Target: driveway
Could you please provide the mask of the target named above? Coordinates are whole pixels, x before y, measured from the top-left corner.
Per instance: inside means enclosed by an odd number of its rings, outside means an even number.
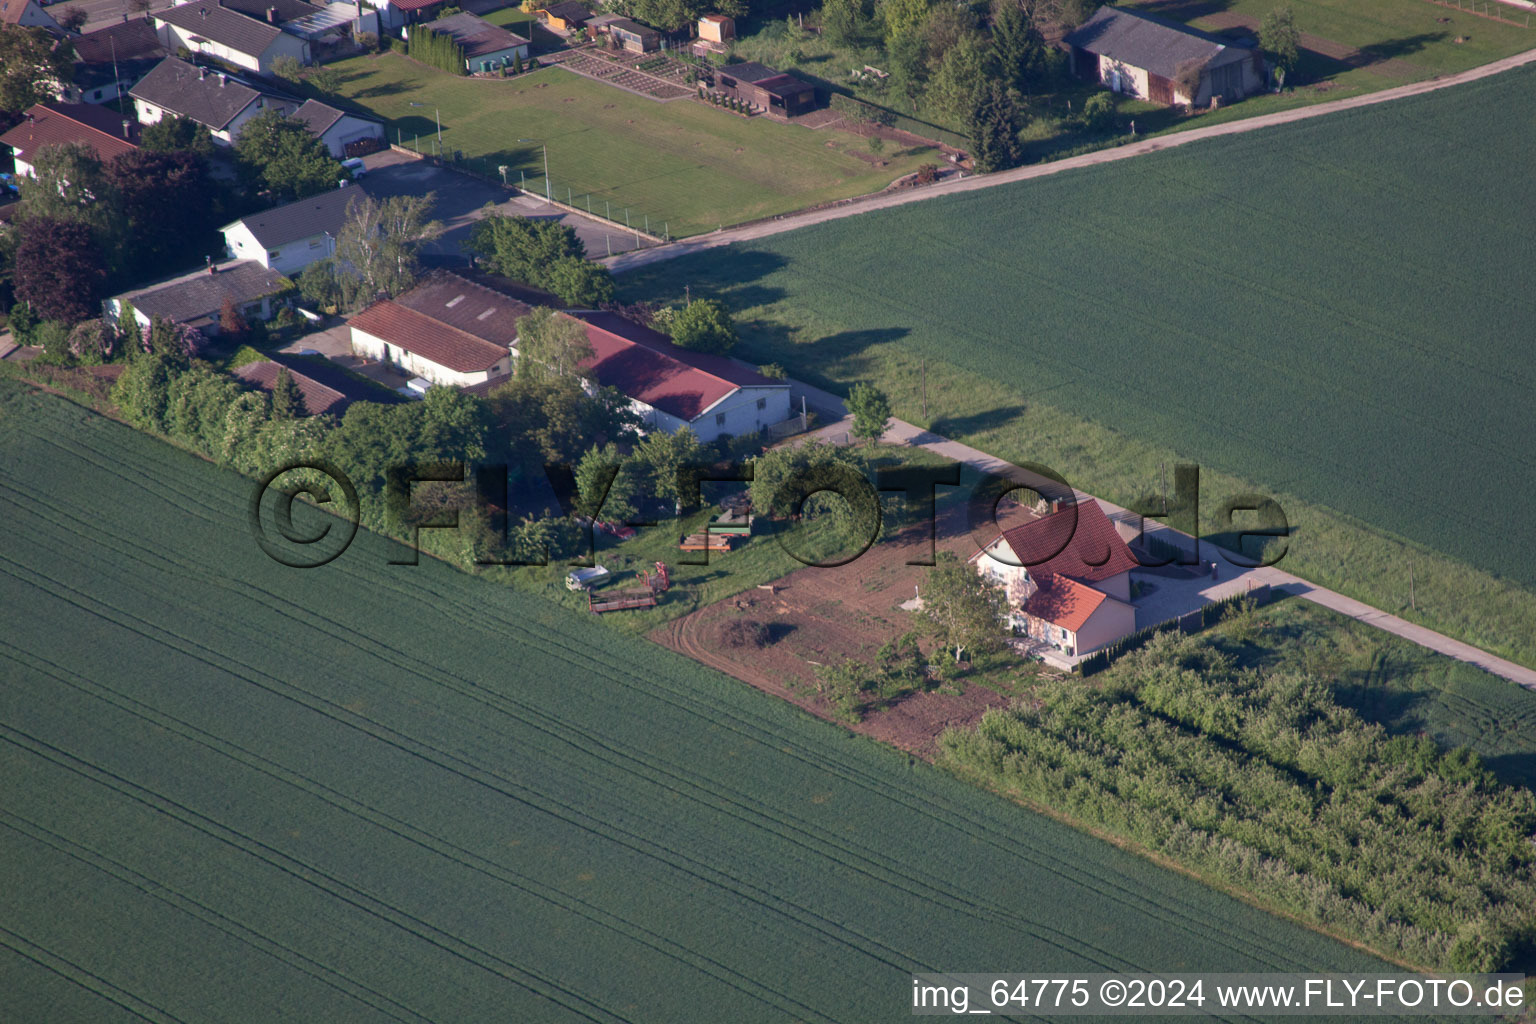
[[[516,188],[505,187],[391,150],[365,157],[368,173],[365,180],[369,194],[379,198],[436,192],[436,203],[432,215],[445,224],[445,232],[424,248],[426,255],[449,259],[465,257],[464,242],[468,239],[474,223],[483,217],[487,203],[504,215],[557,221],[575,230],[590,258],[599,259],[611,254],[626,253],[637,248],[638,237],[599,220],[567,212],[533,196],[521,194]]]

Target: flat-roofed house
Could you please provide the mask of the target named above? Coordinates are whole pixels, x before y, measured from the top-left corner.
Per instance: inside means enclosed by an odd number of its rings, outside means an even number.
[[[33,105],[25,111],[21,122],[0,136],[0,143],[11,148],[17,175],[32,175],[34,158],[43,147],[78,143],[86,145],[105,163],[119,155],[138,149],[138,124],[113,110],[95,104],[46,103]]]
[[[979,573],[999,581],[1006,590],[1010,626],[1074,659],[1136,631],[1136,610],[1130,603],[1130,572],[1141,566],[1095,499],[1089,499],[1073,504],[1058,504],[1049,514],[1004,531],[992,542],[969,559]]]
[[[286,115],[294,114],[303,104],[300,100],[249,84],[228,74],[193,65],[177,58],[166,58],[129,91],[140,124],[152,124],[167,116],[186,117],[207,127],[217,143],[228,147],[233,144],[245,122],[267,110],[275,109]]]
[[[600,29],[616,40],[622,48],[634,52],[651,52],[660,48],[661,34],[656,30],[625,17],[619,17],[606,21]]]
[[[305,65],[311,62],[309,41],[283,31],[276,20],[257,19],[213,0],[194,0],[155,11],[151,14],[157,32],[166,46],[173,51],[183,47],[192,52],[205,54],[242,68],[264,74],[271,73],[274,61],[281,57],[293,57]]]
[[[1085,23],[1062,39],[1069,50],[1074,71],[1080,78],[1102,82],[1115,92],[1164,105],[1183,104],[1206,107],[1214,97],[1227,104],[1265,89],[1267,74],[1261,54],[1254,48],[1151,15],[1105,5]],[[1193,95],[1176,83],[1182,68],[1191,63],[1199,66],[1199,84]]]
[[[726,95],[735,97],[761,108],[771,114],[790,116],[806,112],[816,106],[815,86],[792,75],[781,72],[756,62],[723,65],[715,72],[716,90]]]

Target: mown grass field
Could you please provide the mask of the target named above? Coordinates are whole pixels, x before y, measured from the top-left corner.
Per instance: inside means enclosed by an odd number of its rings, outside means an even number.
[[[507,80],[458,78],[426,67],[393,53],[335,63],[344,78],[340,96],[387,120],[389,138],[430,151],[440,110],[444,152],[462,151],[478,170],[507,165],[512,184],[524,173],[531,189],[543,192],[543,142],[548,144],[549,172],[555,197],[584,207],[590,193],[594,211],[624,221],[626,207],[636,228],[648,217],[650,230],[678,237],[793,210],[824,201],[877,191],[936,156],[930,149],[884,151],[878,167],[863,138],[841,131],[814,131],[761,118],[744,119],[686,99],[664,104],[554,68]]]
[[[1227,497],[1259,489],[1279,498],[1295,529],[1283,568],[1517,659],[1536,665],[1535,429],[1528,411],[1536,369],[1528,341],[1536,322],[1529,260],[1530,213],[1498,180],[1532,144],[1536,71],[1525,69],[1433,94],[1041,179],[873,213],[660,265],[621,279],[631,297],[708,290],[732,304],[751,325],[743,354],[836,389],[870,378],[891,391],[899,417],[922,423],[923,360],[933,429],[1009,459],[1045,462],[1085,489],[1123,503],[1158,491],[1160,467],[1180,458],[1201,463],[1207,516]]]
[[[324,569],[286,570],[259,553],[245,517],[252,483],[67,403],[0,381],[0,464],[4,464],[0,721],[0,983],[7,1019],[237,1021],[866,1021],[907,1019],[908,970],[1381,970],[1381,963],[815,720],[747,687],[551,604],[434,564],[387,566],[402,550],[368,534]]]

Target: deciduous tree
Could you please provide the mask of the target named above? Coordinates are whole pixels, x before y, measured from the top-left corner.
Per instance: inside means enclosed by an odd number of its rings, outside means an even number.
[[[54,83],[66,83],[71,80],[73,65],[69,58],[68,48],[55,46],[52,37],[42,28],[0,24],[0,128],[7,129],[18,121],[23,111],[34,104],[46,101],[54,96]]]
[[[222,249],[222,243],[212,226],[216,224],[217,193],[204,160],[190,151],[162,152],[141,149],[120,155],[105,166],[105,178],[116,198],[117,208],[123,223],[125,260],[140,278],[164,275]]]
[[[851,389],[847,404],[854,420],[851,434],[865,441],[871,447],[878,442],[883,435],[892,413],[890,401],[885,392],[868,383],[856,383]]]
[[[436,197],[434,192],[425,195],[389,197],[381,202],[363,194],[349,204],[346,219],[337,236],[336,258],[339,272],[351,271],[358,280],[357,290],[342,289],[349,299],[369,301],[381,294],[392,297],[414,285],[418,268],[417,257],[422,244],[442,230],[441,222],[427,219]]]
[[[579,363],[594,355],[584,326],[580,321],[545,308],[539,308],[519,319],[517,325],[517,375],[531,379],[558,379],[577,375]]]
[[[235,146],[235,153],[243,176],[250,186],[270,192],[276,201],[285,202],[326,191],[349,176],[305,123],[274,109],[270,109],[248,120],[242,128]]]
[[[45,320],[55,320],[71,325],[98,312],[98,291],[105,277],[101,254],[91,229],[82,222],[50,217],[28,218],[21,228],[21,241],[17,250],[14,278],[17,299],[30,304],[34,313]]]
[[[725,353],[736,344],[737,334],[730,312],[721,301],[713,299],[698,299],[690,302],[671,318],[669,328],[674,342],[681,348],[711,353]]]
[[[1294,70],[1300,58],[1300,33],[1294,22],[1294,14],[1290,5],[1272,9],[1264,15],[1259,27],[1259,43],[1261,51],[1272,66],[1287,74]]]
[[[158,152],[190,152],[206,158],[214,153],[217,146],[209,129],[204,125],[189,118],[177,116],[162,116],[160,120],[140,128],[140,149]]]
[[[967,651],[979,652],[996,649],[1001,646],[1004,629],[1002,622],[1005,600],[1003,589],[996,581],[979,573],[951,552],[937,554],[935,566],[929,570],[921,595],[923,606],[919,614],[931,631],[959,662]]]

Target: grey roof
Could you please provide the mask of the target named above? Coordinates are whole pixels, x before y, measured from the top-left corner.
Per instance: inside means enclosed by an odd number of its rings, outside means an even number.
[[[356,117],[367,121],[378,122],[376,118],[351,113],[310,98],[291,115],[306,124],[310,131],[318,137],[335,124],[343,117],[348,116]]]
[[[122,295],[121,299],[131,303],[137,311],[148,317],[160,316],[182,324],[217,318],[224,298],[228,297],[238,305],[250,303],[282,290],[288,283],[286,277],[253,261],[238,261],[215,266],[216,273],[210,273],[205,269]]]
[[[283,33],[279,27],[224,7],[213,0],[196,0],[191,2],[155,11],[151,15],[156,21],[168,23],[244,54],[259,56]]]
[[[119,80],[136,81],[144,76],[162,59],[169,55],[148,20],[140,19],[111,26],[88,33],[70,40],[75,56],[72,86],[85,91],[109,85]]]
[[[516,321],[531,312],[532,307],[518,299],[449,271],[439,270],[431,273],[414,287],[393,300],[398,304],[503,348],[510,348],[517,340]]]
[[[1179,65],[1189,60],[1199,60],[1218,65],[1250,56],[1253,50],[1187,26],[1145,14],[1106,6],[1102,7],[1084,24],[1064,37],[1064,42],[1092,53],[1110,58],[1170,79],[1176,76]]]
[[[461,12],[431,22],[426,26],[431,30],[449,35],[463,49],[466,59],[515,48],[527,44],[529,40],[467,12]]]
[[[324,233],[337,235],[345,221],[348,209],[353,200],[366,198],[368,194],[366,182],[359,182],[243,217],[220,230],[228,230],[238,224],[244,224],[260,244],[269,249]]]
[[[623,30],[640,36],[653,35],[659,35],[658,30],[624,17],[620,17],[605,23],[608,30]]]
[[[553,17],[568,21],[584,21],[592,17],[592,11],[577,0],[561,0],[561,2],[547,4],[539,9]]]
[[[279,24],[312,15],[321,11],[322,7],[299,0],[219,0],[220,6],[259,20],[269,21],[269,10],[275,10],[276,22]]]
[[[259,97],[266,96],[298,106],[299,101],[268,90],[254,88],[235,77],[200,68],[177,58],[166,58],[130,90],[130,96],[199,122],[214,130],[223,129],[243,110]]]

